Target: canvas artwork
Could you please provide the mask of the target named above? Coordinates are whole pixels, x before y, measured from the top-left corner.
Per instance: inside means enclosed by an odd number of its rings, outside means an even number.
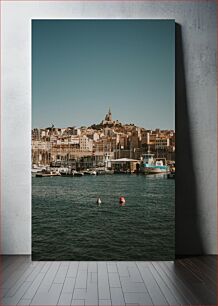
[[[173,260],[175,251],[174,241],[175,227],[175,35],[175,20],[53,20],[32,20],[32,256],[33,260]]]

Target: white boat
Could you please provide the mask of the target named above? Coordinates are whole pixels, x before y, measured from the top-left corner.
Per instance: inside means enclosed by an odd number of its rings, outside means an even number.
[[[165,173],[169,173],[169,167],[166,165],[164,165],[163,160],[155,160],[154,158],[154,154],[147,153],[149,154],[143,154],[143,159],[144,173],[147,174],[156,174]]]
[[[32,170],[31,168],[31,173],[34,174],[42,171],[43,170],[47,169],[46,168],[45,166],[41,166],[33,165]]]
[[[75,170],[70,171],[72,170],[68,171],[62,171],[60,172],[61,176],[70,177],[75,177],[73,176],[77,177],[84,176],[84,173],[83,172],[79,172]]]
[[[88,170],[87,170],[83,172],[85,176],[86,175],[96,175],[96,171]]]
[[[34,176],[39,177],[48,177],[57,176],[61,176],[61,175],[58,171],[44,170],[44,169],[40,172],[36,173],[36,175]]]
[[[73,176],[79,177],[84,176],[84,173],[82,172],[72,171]]]

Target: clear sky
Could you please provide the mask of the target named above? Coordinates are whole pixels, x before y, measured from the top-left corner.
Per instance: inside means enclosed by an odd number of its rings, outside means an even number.
[[[32,127],[41,128],[51,126],[52,122],[56,127],[79,126],[88,126],[94,123],[98,123],[104,118],[110,106],[112,112],[113,120],[118,120],[123,123],[132,123],[150,129],[158,128],[165,129],[174,129],[175,121],[175,26],[174,20],[32,20]]]

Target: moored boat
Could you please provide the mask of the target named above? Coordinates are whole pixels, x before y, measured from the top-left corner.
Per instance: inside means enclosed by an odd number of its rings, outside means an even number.
[[[46,167],[44,166],[38,166],[34,164],[32,167],[31,172],[33,174],[40,173],[43,171],[41,170],[46,170]]]
[[[73,171],[63,172],[61,172],[61,176],[70,177],[75,177],[73,176],[77,177],[84,176],[84,173],[83,172],[79,172],[75,170],[71,170]]]
[[[161,174],[168,173],[169,171],[168,167],[152,166],[154,167],[147,167],[144,172],[146,173],[144,174]]]
[[[96,171],[88,170],[87,170],[83,172],[85,176],[86,175],[96,175]]]
[[[84,176],[84,173],[82,172],[73,171],[73,176],[78,177]]]
[[[110,175],[115,173],[115,171],[113,170],[103,169],[105,170],[101,169],[97,169],[99,170],[96,170],[96,174],[99,175]]]
[[[62,175],[57,171],[45,170],[44,169],[40,172],[38,172],[34,175],[37,177],[47,177],[58,176]]]
[[[160,174],[169,173],[170,170],[168,166],[165,164],[164,163],[163,159],[154,159],[154,154],[147,153],[149,154],[144,154],[143,159],[143,170],[145,174]]]

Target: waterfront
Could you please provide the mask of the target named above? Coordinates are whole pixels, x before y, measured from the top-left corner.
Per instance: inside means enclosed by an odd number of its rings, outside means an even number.
[[[174,215],[175,181],[166,179],[165,175],[104,175],[100,176],[68,177],[52,177],[32,178],[32,251],[34,260],[174,260],[174,238],[175,226]],[[120,208],[118,202],[120,196],[124,196],[126,200],[126,206]],[[101,197],[102,203],[99,208],[96,204],[97,197]]]

